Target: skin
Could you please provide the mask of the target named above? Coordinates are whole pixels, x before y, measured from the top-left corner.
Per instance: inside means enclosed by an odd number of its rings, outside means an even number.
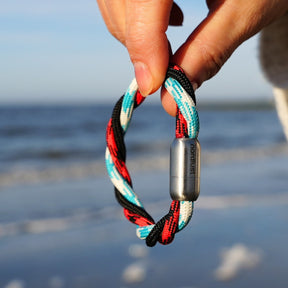
[[[195,89],[216,74],[239,45],[257,33],[263,28],[282,16],[288,11],[288,0],[210,0],[206,1],[209,11],[208,15],[190,35],[177,51],[172,55],[168,39],[165,33],[169,25],[182,25],[183,19],[183,14],[180,8],[170,0],[97,0],[100,11],[107,27],[111,34],[121,42],[127,49],[134,67],[136,79],[141,93],[146,96],[156,91],[162,86],[169,62],[175,63],[182,67]],[[161,93],[162,105],[169,115],[176,116],[176,105],[173,99],[166,90],[162,89]]]

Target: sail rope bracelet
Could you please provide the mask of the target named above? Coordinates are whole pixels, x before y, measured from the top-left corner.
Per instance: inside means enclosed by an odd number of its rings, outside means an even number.
[[[170,193],[172,200],[169,212],[156,223],[145,209],[140,200],[133,189],[131,178],[128,171],[125,163],[126,159],[126,149],[124,141],[124,137],[132,117],[133,112],[145,99],[139,92],[136,80],[134,79],[125,93],[118,101],[113,110],[112,116],[108,123],[107,127],[106,140],[107,144],[105,157],[107,170],[113,184],[116,198],[121,206],[124,208],[124,215],[129,221],[137,225],[136,232],[137,236],[141,239],[146,239],[147,246],[155,246],[157,242],[165,245],[172,242],[176,233],[182,230],[189,222],[193,214],[194,202],[198,197],[200,190],[200,145],[197,139],[199,128],[199,120],[196,108],[196,101],[192,85],[179,66],[175,65],[168,68],[166,78],[164,84],[166,89],[173,97],[177,105],[176,126],[175,132],[176,138],[171,145],[170,156]]]

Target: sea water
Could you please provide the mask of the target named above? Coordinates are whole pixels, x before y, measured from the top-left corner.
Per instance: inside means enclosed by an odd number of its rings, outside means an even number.
[[[77,106],[20,106],[0,107],[0,175],[9,177],[10,173],[23,170],[33,173],[46,168],[55,168],[59,167],[66,168],[77,165],[82,168],[92,162],[103,160],[105,148],[105,129],[113,109],[112,105],[81,105]],[[205,156],[205,152],[230,151],[236,153],[254,148],[265,149],[276,149],[285,142],[283,132],[278,120],[276,111],[272,108],[268,109],[256,109],[248,106],[244,109],[231,108],[222,110],[216,107],[208,110],[200,107],[200,131],[199,138]],[[174,137],[175,126],[174,118],[167,115],[159,105],[144,104],[135,111],[125,139],[129,159],[145,157],[155,159],[169,153],[169,147]]]

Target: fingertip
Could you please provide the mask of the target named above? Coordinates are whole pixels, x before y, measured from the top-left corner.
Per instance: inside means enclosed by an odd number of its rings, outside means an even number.
[[[170,52],[169,44],[166,35],[160,35],[163,37],[158,37],[158,41],[157,45],[153,44],[141,45],[139,50],[135,51],[136,49],[129,51],[131,60],[133,64],[134,68],[135,75],[139,89],[141,93],[145,97],[157,91],[162,85],[165,78],[167,69],[169,64]]]
[[[155,72],[156,76],[153,75],[149,67],[145,63],[141,62],[136,62],[132,65],[134,65],[134,70],[135,76],[140,93],[145,97],[157,91],[162,85],[166,75],[167,68],[164,67],[163,72],[159,71],[159,70]],[[167,66],[168,68],[168,63]]]
[[[173,3],[170,15],[169,24],[171,26],[182,26],[184,18],[183,12],[182,11],[180,7],[174,2]]]
[[[149,95],[152,91],[153,87],[153,81],[152,76],[150,70],[146,64],[141,62],[138,62],[134,63],[134,70],[136,79],[140,93],[145,97]]]
[[[169,115],[175,117],[176,115],[177,110],[177,106],[175,101],[171,95],[168,92],[164,86],[162,86],[161,91],[161,102],[164,109]]]
[[[175,117],[177,112],[177,105],[173,97],[166,89],[164,85],[163,85],[161,89],[161,95],[160,93],[161,98],[161,102],[164,109],[170,116]],[[191,83],[192,86],[194,91],[199,87],[197,83],[193,82],[195,83]]]

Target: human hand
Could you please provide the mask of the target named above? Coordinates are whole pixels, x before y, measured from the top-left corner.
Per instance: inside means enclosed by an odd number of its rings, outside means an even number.
[[[183,18],[181,10],[170,0],[97,0],[102,15],[110,33],[126,46],[133,64],[139,89],[143,96],[149,95],[160,88],[164,80],[169,62],[175,63],[182,67],[195,89],[216,74],[238,46],[275,20],[285,14],[288,10],[288,0],[256,0],[252,1],[242,0],[206,0],[209,11],[208,15],[192,33],[179,49],[172,56],[168,40],[165,33],[170,22],[175,25],[181,25]],[[162,88],[162,105],[170,115],[176,115],[176,104],[166,90]]]

